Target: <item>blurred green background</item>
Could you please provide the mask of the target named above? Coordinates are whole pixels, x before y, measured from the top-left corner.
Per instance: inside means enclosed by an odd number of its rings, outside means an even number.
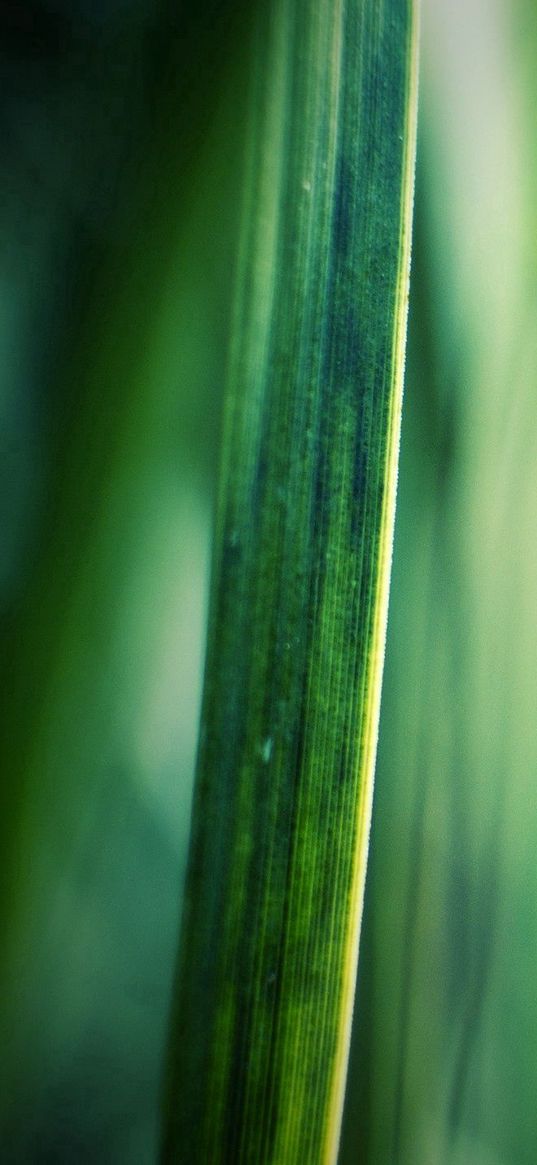
[[[3,772],[0,796],[0,1161],[149,1165],[156,1160],[159,1093],[185,861],[201,679],[218,435],[238,237],[249,53],[245,2],[142,0],[38,0],[0,4],[0,192],[0,434],[3,476],[0,557]],[[534,1165],[537,1155],[537,793],[537,294],[536,12],[528,0],[432,0],[423,6],[420,130],[409,340],[395,554],[366,912],[341,1156],[342,1165]]]

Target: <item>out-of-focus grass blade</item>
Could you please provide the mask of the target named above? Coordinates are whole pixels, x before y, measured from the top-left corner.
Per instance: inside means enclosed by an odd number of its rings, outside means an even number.
[[[14,246],[0,261],[4,301],[16,298],[19,267],[22,292],[21,326],[11,329],[2,385],[1,418],[20,413],[22,438],[11,445],[2,431],[7,487],[22,455],[39,487],[32,521],[24,520],[8,487],[5,507],[14,513],[6,532],[0,591],[1,756],[0,807],[0,1159],[18,1163],[34,1160],[153,1160],[162,1056],[174,961],[177,900],[187,842],[205,594],[205,560],[212,479],[213,417],[220,412],[220,392],[215,400],[227,317],[227,284],[236,226],[236,165],[242,135],[236,114],[244,78],[241,46],[234,33],[243,0],[169,6],[137,5],[139,24],[128,6],[104,6],[94,40],[85,45],[84,21],[62,68],[78,94],[89,150],[63,130],[63,91],[55,74],[42,111],[43,143],[63,142],[58,155],[50,149],[50,177],[42,190],[30,168],[21,178],[16,217],[1,207],[0,226]],[[110,123],[117,168],[97,168],[109,144],[98,117]],[[86,200],[69,176],[79,153],[85,154]],[[66,214],[69,192],[79,210]],[[20,531],[21,552],[9,555]],[[117,110],[128,108],[128,128]],[[34,233],[26,236],[26,210]]]
[[[168,1086],[164,1161],[209,1162],[331,1162],[337,1153],[366,861],[392,536],[406,314],[415,112],[415,13],[410,0],[278,1],[265,6],[257,25],[246,183],[247,197],[227,406],[198,777]]]

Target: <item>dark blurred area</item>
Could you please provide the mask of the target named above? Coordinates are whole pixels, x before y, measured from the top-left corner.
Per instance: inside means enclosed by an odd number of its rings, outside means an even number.
[[[0,1021],[1,1027],[0,1160],[10,1162],[151,1162],[156,1156],[159,1087],[185,855],[202,661],[214,467],[238,217],[248,15],[242,2],[158,3],[145,0],[70,1],[62,3],[0,3],[0,352],[0,441],[2,470],[0,571],[3,776],[0,795]]]
[[[1,4],[2,249],[4,274],[4,313],[12,313],[3,331],[11,337],[5,357],[11,376],[5,379],[6,440],[10,486],[2,553],[7,598],[21,587],[15,565],[23,556],[22,542],[36,529],[29,516],[31,509],[50,502],[61,461],[85,391],[84,377],[69,375],[69,391],[65,386],[66,368],[86,332],[94,328],[95,298],[112,292],[109,281],[132,263],[133,252],[164,251],[173,245],[207,130],[218,104],[225,71],[229,69],[236,24],[240,23],[240,4],[218,3],[166,5],[137,0],[113,3]],[[32,487],[39,466],[47,480]],[[120,402],[126,386],[117,384],[115,396]],[[16,393],[16,375],[24,382],[24,392]],[[113,411],[115,398],[99,402]]]

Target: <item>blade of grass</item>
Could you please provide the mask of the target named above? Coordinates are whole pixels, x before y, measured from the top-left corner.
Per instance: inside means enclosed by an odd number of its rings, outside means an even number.
[[[278,0],[265,6],[256,24],[243,239],[228,393],[197,785],[170,1058],[163,1161],[326,1163],[337,1155],[365,874],[392,540],[406,314],[414,143],[416,18],[411,0],[320,0]]]

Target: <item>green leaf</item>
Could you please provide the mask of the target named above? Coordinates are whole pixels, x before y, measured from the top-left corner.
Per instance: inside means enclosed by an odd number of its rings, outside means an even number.
[[[244,220],[224,432],[202,727],[168,1083],[164,1161],[214,1162],[332,1162],[337,1152],[346,1069],[368,841],[393,527],[408,279],[416,87],[416,18],[411,0],[275,1],[263,7],[256,24],[246,166]]]

